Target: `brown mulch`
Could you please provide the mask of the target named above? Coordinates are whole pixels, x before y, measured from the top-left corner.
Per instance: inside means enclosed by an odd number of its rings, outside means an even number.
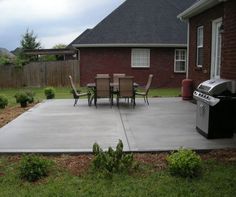
[[[53,159],[59,167],[61,167],[68,170],[69,171],[73,174],[76,175],[81,175],[88,171],[89,167],[90,167],[93,157],[91,154],[87,154],[85,155],[75,155],[77,156],[69,155],[64,155],[58,156]]]
[[[2,127],[17,117],[24,112],[28,110],[32,107],[38,103],[32,103],[34,104],[29,104],[28,106],[24,108],[20,107],[20,105],[15,106],[11,107],[6,107],[5,109],[1,109],[0,112],[0,128]]]
[[[78,176],[83,174],[86,173],[91,165],[92,159],[93,159],[93,155],[89,154],[82,154],[74,156],[70,155],[63,155],[55,157],[54,160],[60,167],[66,169],[73,174]],[[155,171],[160,171],[166,168],[167,167],[166,156],[170,153],[164,152],[160,152],[158,153],[134,153],[134,159],[140,164],[144,164],[152,166]],[[236,163],[236,149],[223,149],[221,150],[210,150],[212,151],[198,153],[204,161],[205,160],[215,160],[220,162],[229,163]]]

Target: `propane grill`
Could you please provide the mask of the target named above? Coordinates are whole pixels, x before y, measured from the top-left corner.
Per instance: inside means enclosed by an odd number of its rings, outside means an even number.
[[[235,128],[234,123],[236,115],[235,111],[236,107],[236,82],[231,80],[217,79],[209,80],[205,81],[199,85],[195,91],[194,90],[193,96],[197,101],[197,108],[196,127],[199,132],[203,135],[208,138],[216,138],[233,137],[233,133]]]

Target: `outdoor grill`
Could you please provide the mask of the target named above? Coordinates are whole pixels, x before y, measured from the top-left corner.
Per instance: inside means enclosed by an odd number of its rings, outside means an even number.
[[[220,138],[228,138],[233,137],[235,129],[236,113],[236,81],[220,79],[216,79],[210,80],[205,81],[199,85],[193,94],[194,99],[196,99],[197,103],[196,128],[198,132],[209,139]]]

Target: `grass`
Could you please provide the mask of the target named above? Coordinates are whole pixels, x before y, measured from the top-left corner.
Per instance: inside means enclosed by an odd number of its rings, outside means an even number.
[[[146,196],[186,196],[190,197],[207,196],[212,196],[216,197],[224,196],[231,197],[235,196],[236,190],[235,181],[236,183],[236,172],[235,163],[219,163],[215,161],[204,161],[203,173],[200,177],[191,179],[180,178],[171,176],[167,170],[156,172],[151,165],[149,166],[142,166],[139,171],[131,175],[123,174],[114,175],[113,178],[101,178],[96,173],[88,172],[81,176],[75,176],[66,170],[55,166],[49,177],[35,183],[29,183],[20,179],[18,175],[18,162],[10,162],[7,156],[0,156],[0,196],[9,197],[13,196],[17,197],[26,196],[35,196],[39,197],[56,196],[68,197],[79,196],[87,196],[91,197],[96,196],[112,197],[125,196],[129,197]]]
[[[45,88],[23,88],[15,89],[17,88],[13,89],[2,89],[0,90],[0,94],[3,94],[7,96],[9,102],[9,106],[13,106],[17,104],[16,103],[14,96],[18,91],[25,90],[32,90],[35,94],[35,101],[39,101],[40,103],[44,98],[45,100],[44,89]],[[149,96],[150,97],[173,97],[180,96],[180,88],[158,88],[156,89],[150,89]],[[57,87],[56,89],[55,87],[56,93],[55,99],[63,99],[72,98],[72,96],[70,92],[71,89],[67,87]],[[85,92],[87,91],[87,87],[83,87],[79,89],[82,91]]]

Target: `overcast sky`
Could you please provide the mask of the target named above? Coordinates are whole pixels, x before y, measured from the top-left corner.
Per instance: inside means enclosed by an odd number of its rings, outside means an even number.
[[[88,28],[92,28],[121,4],[126,0],[0,0],[0,48],[6,48],[9,50],[14,50],[15,48],[20,46],[20,41],[27,28],[34,31],[38,38],[44,48],[50,48],[59,43],[68,44]]]

